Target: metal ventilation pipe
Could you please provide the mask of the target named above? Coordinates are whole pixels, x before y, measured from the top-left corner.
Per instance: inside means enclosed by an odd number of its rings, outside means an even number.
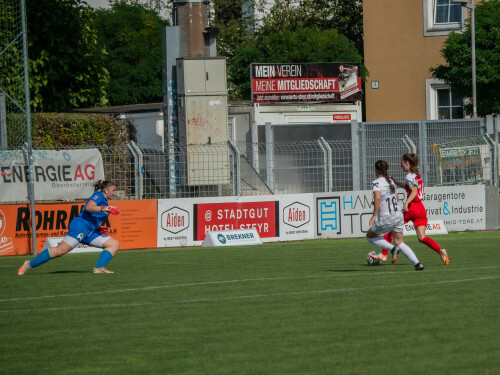
[[[173,4],[173,22],[174,26],[180,26],[181,33],[180,34],[181,44],[180,49],[181,57],[209,57],[209,51],[206,47],[205,35],[209,24],[209,1],[189,0],[172,0]]]

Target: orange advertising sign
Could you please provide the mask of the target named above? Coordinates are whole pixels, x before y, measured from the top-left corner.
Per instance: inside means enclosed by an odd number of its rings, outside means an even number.
[[[120,215],[111,215],[104,224],[110,228],[109,235],[119,241],[121,249],[157,248],[157,200],[138,200],[136,201],[114,201],[110,204],[119,208]],[[31,234],[31,213],[29,204],[19,205],[0,205],[0,255],[27,255],[32,254]],[[76,217],[84,206],[84,202],[78,203],[66,203],[36,204],[35,209],[35,221],[37,237],[37,247],[38,253],[43,247],[47,237],[63,237],[67,234],[68,226],[71,220]]]

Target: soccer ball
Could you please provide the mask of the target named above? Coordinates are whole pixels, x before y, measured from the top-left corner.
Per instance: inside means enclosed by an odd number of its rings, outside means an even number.
[[[366,258],[368,265],[374,265],[372,266],[378,265],[382,262],[381,259],[375,259],[371,256],[378,256],[380,253],[376,251],[370,251],[372,252],[368,253]]]

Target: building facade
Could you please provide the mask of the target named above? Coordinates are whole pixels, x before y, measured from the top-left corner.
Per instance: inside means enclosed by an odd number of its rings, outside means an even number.
[[[463,98],[456,98],[444,82],[432,78],[429,69],[445,63],[440,51],[449,33],[462,31],[469,12],[462,6],[449,0],[414,0],[410,1],[392,0],[363,0],[364,50],[365,64],[369,72],[365,90],[366,112],[366,121],[373,122],[388,121],[427,120],[463,118]]]

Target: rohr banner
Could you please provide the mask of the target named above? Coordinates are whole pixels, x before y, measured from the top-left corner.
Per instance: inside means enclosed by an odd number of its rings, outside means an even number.
[[[361,100],[361,88],[360,65],[356,63],[288,63],[286,64],[251,64],[252,98],[253,103],[276,103],[299,102],[336,102]]]
[[[104,178],[103,164],[100,152],[96,149],[50,151],[42,150],[33,150],[34,161],[33,166],[33,176],[36,200],[63,200],[86,199],[94,192],[93,186],[97,180]],[[27,183],[30,177],[29,168],[23,151],[1,151],[0,156],[0,202],[15,202],[28,200]]]

